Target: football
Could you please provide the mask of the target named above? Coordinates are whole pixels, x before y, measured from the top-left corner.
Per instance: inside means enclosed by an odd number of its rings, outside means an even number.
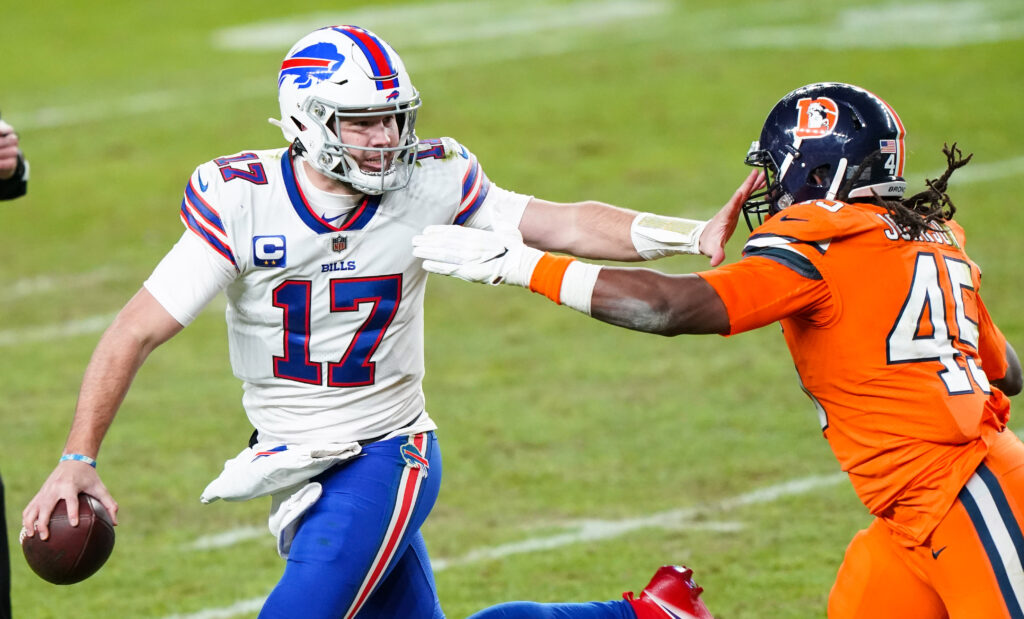
[[[77,583],[95,574],[108,559],[113,549],[115,538],[113,522],[109,514],[99,500],[85,493],[79,495],[79,523],[77,527],[70,526],[65,500],[59,500],[49,522],[49,538],[43,542],[38,535],[21,538],[22,548],[27,562],[34,572],[43,579],[54,584],[64,585]]]

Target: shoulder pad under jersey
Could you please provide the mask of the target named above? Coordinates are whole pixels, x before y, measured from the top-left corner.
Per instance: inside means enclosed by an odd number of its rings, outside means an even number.
[[[879,210],[874,206],[863,204],[852,204],[831,200],[812,200],[795,204],[784,209],[770,218],[753,232],[752,236],[765,235],[774,235],[809,242],[825,241],[832,239],[857,234],[886,225],[878,216]]]

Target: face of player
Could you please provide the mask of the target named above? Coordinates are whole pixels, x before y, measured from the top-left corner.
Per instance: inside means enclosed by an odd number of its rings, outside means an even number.
[[[394,157],[394,152],[382,152],[376,149],[395,147],[399,142],[400,132],[395,114],[386,115],[357,118],[341,118],[336,123],[336,129],[342,142],[353,147],[346,150],[352,158],[363,172],[379,173],[390,167]]]

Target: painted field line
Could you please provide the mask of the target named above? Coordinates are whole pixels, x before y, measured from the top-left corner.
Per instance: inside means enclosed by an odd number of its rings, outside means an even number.
[[[729,33],[732,46],[741,48],[770,49],[804,48],[809,49],[842,49],[949,48],[1024,39],[1024,14],[1020,13],[1020,0],[962,0],[951,2],[947,1],[875,4],[847,7],[834,13],[830,23],[822,24],[812,12],[814,23],[807,23],[807,19],[782,26],[762,25],[735,28]],[[829,36],[821,36],[822,31],[827,31]]]
[[[210,550],[228,547],[248,540],[260,538],[266,538],[269,543],[272,539],[268,527],[242,527],[230,530],[223,533],[205,536],[199,538],[184,547],[187,550]]]
[[[92,316],[80,319],[34,327],[0,330],[0,348],[30,343],[56,340],[71,337],[102,332],[111,324],[117,314],[113,313]]]
[[[554,549],[584,542],[613,539],[646,528],[678,529],[683,527],[697,529],[698,523],[692,522],[693,518],[714,512],[725,512],[751,505],[770,503],[786,497],[806,494],[822,488],[838,485],[847,479],[847,475],[841,472],[828,475],[809,476],[758,489],[714,503],[659,512],[639,517],[616,520],[601,520],[591,519],[578,521],[570,525],[571,530],[560,534],[538,537],[512,543],[474,549],[457,558],[432,560],[435,573],[453,567],[499,559],[519,554]],[[168,616],[163,619],[225,619],[259,609],[267,598],[251,598],[224,608],[203,610],[193,614]],[[736,530],[736,523],[712,523],[712,528],[729,531]]]
[[[84,318],[37,326],[0,330],[0,348],[15,346],[32,343],[51,341],[71,337],[102,333],[112,322],[118,313],[113,313],[95,315]],[[226,298],[221,294],[216,297],[202,310],[202,314],[212,311],[222,313],[226,306]]]
[[[195,614],[181,615],[176,614],[165,617],[165,619],[228,619],[246,613],[257,613],[262,607],[267,598],[252,598],[252,599],[240,601],[230,606],[217,609],[208,609]]]
[[[65,294],[70,290],[95,287],[101,284],[122,279],[126,276],[126,272],[118,266],[103,266],[92,271],[78,274],[71,274],[63,272],[55,274],[45,274],[21,278],[10,282],[0,284],[0,288],[5,291],[3,301],[7,302],[31,296],[57,291]]]
[[[957,185],[992,181],[1024,174],[1024,156],[999,161],[989,162],[974,161],[954,173],[950,179],[950,185]],[[927,178],[938,178],[946,170],[944,169],[932,175]]]
[[[311,14],[287,20],[254,23],[220,30],[213,34],[211,47],[247,51],[277,50],[282,56],[295,41],[315,28],[331,23],[356,23],[373,29],[376,25],[402,53],[405,63],[417,73],[439,73],[465,66],[560,54],[579,48],[580,43],[566,33],[573,31],[614,27],[628,20],[657,17],[674,9],[669,0],[586,0],[565,4],[487,2],[473,1],[438,4]],[[80,101],[72,105],[38,108],[16,124],[22,131],[57,128],[101,121],[126,115],[150,115],[182,109],[183,105],[197,106],[217,102],[275,97],[275,76],[243,79],[222,88],[200,87],[143,92],[107,99]],[[487,42],[476,53],[438,53],[450,51],[460,43]],[[559,36],[526,38],[548,30],[558,31]]]
[[[211,47],[245,51],[278,50],[282,55],[299,37],[326,23],[357,23],[382,32],[400,50],[414,73],[447,71],[462,66],[563,53],[587,45],[565,34],[612,27],[632,21],[651,20],[677,10],[669,0],[581,0],[560,4],[475,0],[333,12],[319,12],[282,20],[257,22],[218,30],[212,34]],[[836,15],[829,27],[834,36],[819,36],[824,27],[815,13],[807,13],[803,2],[776,2],[771,5],[772,14],[782,12],[790,18],[786,26],[764,26],[756,13],[748,17],[751,25],[737,24],[733,9],[693,11],[683,36],[674,42],[688,49],[773,49],[797,47],[824,48],[957,47],[1024,38],[1024,20],[1017,0],[963,0],[951,3],[927,2],[904,5],[848,7]],[[222,88],[201,87],[129,94],[112,99],[96,99],[71,105],[38,108],[16,123],[21,130],[51,129],[131,115],[154,114],[208,103],[270,96],[273,79],[245,79]],[[485,42],[476,52],[438,55],[462,43]],[[664,36],[640,26],[631,28],[630,36]],[[722,25],[714,28],[692,26],[703,23]],[[554,31],[559,36],[532,36]]]
[[[456,43],[483,41],[556,30],[562,37],[567,30],[621,24],[627,20],[659,16],[674,10],[671,2],[664,0],[584,0],[555,4],[533,0],[509,3],[504,0],[469,0],[471,1],[431,3],[420,6],[409,5],[314,13],[286,19],[275,19],[220,29],[213,34],[212,41],[215,47],[228,50],[285,52],[301,37],[326,24],[354,24],[370,29],[385,37],[404,56],[411,49],[448,47]]]
[[[669,510],[638,517],[619,520],[580,520],[572,530],[556,535],[534,538],[502,545],[475,549],[458,558],[431,560],[435,570],[498,559],[518,554],[562,547],[583,542],[598,541],[617,538],[642,529],[653,528],[676,530],[698,526],[692,519],[705,514],[728,511],[749,505],[773,502],[784,497],[805,494],[822,487],[837,485],[848,478],[844,472],[830,475],[806,477],[759,489],[712,504]]]

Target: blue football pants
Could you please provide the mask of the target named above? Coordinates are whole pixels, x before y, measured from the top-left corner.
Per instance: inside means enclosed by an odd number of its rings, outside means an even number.
[[[419,530],[437,499],[442,475],[441,455],[433,432],[378,441],[364,446],[361,455],[314,478],[323,485],[323,494],[305,515],[294,537],[283,575],[258,616],[262,619],[377,619],[443,619],[429,558]]]
[[[546,604],[531,602],[510,602],[491,607],[473,615],[468,619],[636,619],[636,615],[628,601],[620,600],[618,601],[601,602]]]

